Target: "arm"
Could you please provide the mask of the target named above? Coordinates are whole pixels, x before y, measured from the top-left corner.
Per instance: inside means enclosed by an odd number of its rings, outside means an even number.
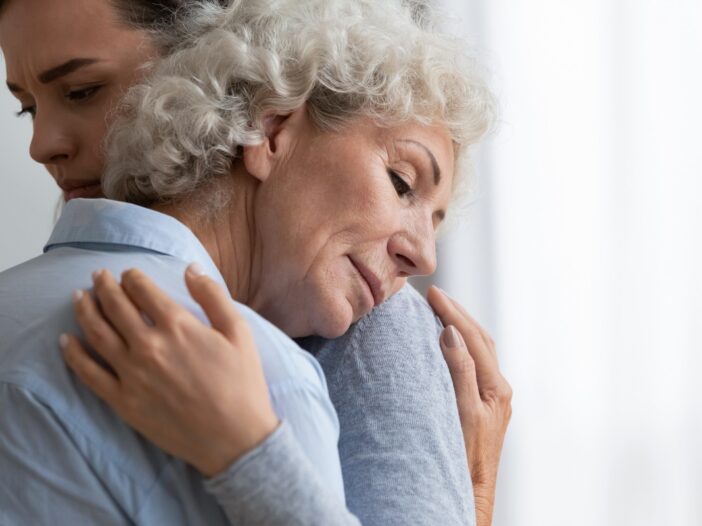
[[[331,396],[339,415],[341,426],[340,449],[348,506],[365,524],[393,525],[418,524],[474,524],[473,499],[462,432],[451,378],[438,343],[440,327],[427,303],[412,287],[407,287],[375,309],[340,338],[332,341],[315,338],[303,339],[300,344],[314,353],[326,371]]]
[[[114,376],[101,368],[74,337],[64,337],[64,356],[74,372],[124,420],[159,447],[195,466],[207,478],[207,489],[216,497],[232,524],[326,524],[355,525],[359,522],[345,508],[338,464],[336,415],[316,389],[295,386],[270,393],[284,423],[278,427],[249,328],[221,288],[207,277],[186,272],[186,282],[213,325],[208,328],[161,292],[145,275],[134,271],[124,274],[121,287],[106,271],[95,277],[95,291],[104,315],[88,293],[76,297],[76,313],[88,342],[114,370]],[[154,323],[146,324],[142,312]]]
[[[500,373],[492,339],[467,313],[461,306],[434,288],[429,290],[429,300],[447,328],[441,332],[441,352],[434,337],[440,330],[425,303],[411,287],[406,288],[373,312],[336,343],[312,337],[303,342],[316,354],[329,376],[330,392],[339,412],[342,428],[341,452],[349,507],[370,524],[379,519],[390,524],[409,510],[421,522],[431,523],[433,517],[444,525],[463,518],[473,523],[473,502],[478,526],[489,526],[492,521],[497,473],[503,441],[511,413],[511,389]],[[394,451],[387,454],[354,448],[354,444],[379,442],[379,438],[393,442]],[[455,399],[439,400],[436,393],[455,391]],[[466,459],[474,489],[460,479],[466,474]],[[460,418],[460,441],[456,441],[455,408]],[[470,512],[463,513],[460,498],[469,500]],[[448,325],[458,329],[455,340],[448,338],[451,329]],[[440,509],[433,509],[436,494],[441,496]],[[450,373],[450,379],[440,357],[442,352]],[[390,492],[380,481],[389,479]]]
[[[343,499],[325,484],[298,445],[296,438],[285,422],[262,445],[248,453],[222,474],[206,482],[206,489],[216,497],[232,525],[318,525],[359,526],[359,521],[347,511]]]

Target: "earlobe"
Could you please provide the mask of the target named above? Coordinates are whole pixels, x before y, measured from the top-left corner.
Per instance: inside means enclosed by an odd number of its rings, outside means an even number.
[[[262,182],[266,180],[270,174],[273,166],[273,158],[270,154],[266,138],[261,144],[243,147],[243,161],[247,172],[255,178]]]

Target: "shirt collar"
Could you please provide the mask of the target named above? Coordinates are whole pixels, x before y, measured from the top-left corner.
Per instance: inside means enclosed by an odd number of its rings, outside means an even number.
[[[130,246],[174,257],[186,262],[197,262],[204,266],[210,276],[223,282],[223,280],[211,257],[199,240],[188,227],[173,217],[138,205],[104,199],[73,199],[67,203],[43,251],[50,251],[57,247],[83,243]]]

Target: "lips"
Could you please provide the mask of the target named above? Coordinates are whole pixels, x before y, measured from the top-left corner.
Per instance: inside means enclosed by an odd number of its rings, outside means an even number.
[[[383,302],[385,295],[383,289],[382,282],[372,270],[361,262],[349,256],[351,262],[368,286],[374,301],[374,306],[378,306]]]
[[[68,201],[75,198],[91,198],[102,197],[102,189],[100,180],[84,181],[76,181],[64,180],[59,182],[58,181],[58,186],[63,190],[64,200]]]

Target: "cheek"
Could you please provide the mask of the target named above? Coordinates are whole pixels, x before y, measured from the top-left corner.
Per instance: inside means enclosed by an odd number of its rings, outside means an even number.
[[[112,117],[114,106],[106,100],[96,105],[89,111],[82,115],[81,138],[84,154],[84,162],[87,168],[94,172],[101,174],[104,168],[105,156],[105,141]]]

